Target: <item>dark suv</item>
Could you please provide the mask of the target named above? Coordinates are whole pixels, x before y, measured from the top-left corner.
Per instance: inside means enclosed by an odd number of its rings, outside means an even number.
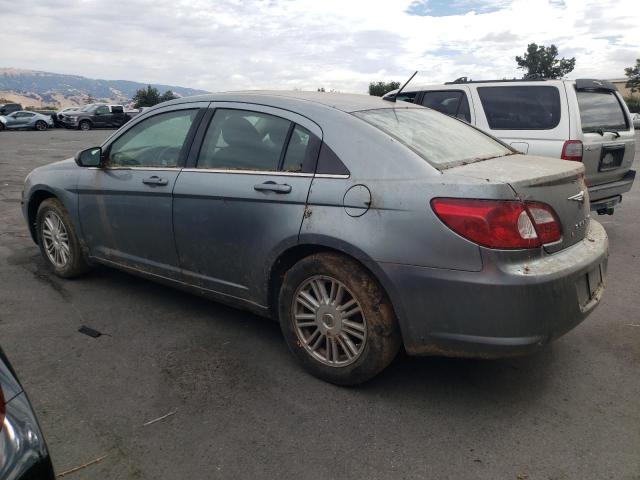
[[[15,103],[8,103],[6,104],[0,104],[0,115],[8,115],[14,112],[23,110],[23,109],[22,105]]]

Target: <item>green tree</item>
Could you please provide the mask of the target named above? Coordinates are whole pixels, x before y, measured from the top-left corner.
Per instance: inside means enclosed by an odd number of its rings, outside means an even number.
[[[625,68],[625,74],[628,79],[625,85],[633,93],[640,91],[640,58],[636,60],[636,66],[632,67]]]
[[[174,94],[171,90],[168,90],[160,96],[160,102],[163,102],[179,98],[178,96]]]
[[[387,93],[400,87],[400,83],[395,81],[387,82],[380,81],[376,82],[371,82],[369,85],[369,95],[382,97]]]
[[[558,59],[558,50],[556,46],[552,44],[549,48],[542,45],[538,46],[535,42],[528,45],[527,50],[523,56],[516,56],[515,59],[519,68],[526,70],[524,78],[535,77],[540,77],[553,79],[560,78],[574,70],[576,61],[575,57],[568,59]]]
[[[134,105],[135,108],[146,107],[151,107],[161,102],[160,98],[161,98],[159,91],[155,88],[148,84],[147,88],[138,89],[133,97]]]

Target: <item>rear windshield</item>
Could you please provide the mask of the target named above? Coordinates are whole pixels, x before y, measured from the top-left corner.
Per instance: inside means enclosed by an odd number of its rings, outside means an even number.
[[[578,91],[577,95],[583,132],[587,133],[602,130],[626,130],[628,127],[625,116],[620,103],[614,93],[610,92]]]
[[[560,123],[560,97],[558,88],[550,86],[501,86],[499,87],[479,87],[478,91],[489,126],[493,130],[546,130],[555,128]]]
[[[440,169],[506,155],[513,153],[511,149],[503,145],[490,136],[479,131],[458,120],[449,117],[433,110],[420,108],[399,109],[389,108],[355,112],[356,116],[400,141],[435,167]]]

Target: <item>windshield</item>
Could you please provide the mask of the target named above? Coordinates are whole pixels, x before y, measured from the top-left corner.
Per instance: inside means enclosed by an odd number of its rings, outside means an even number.
[[[489,135],[485,134],[463,122],[427,108],[394,109],[389,108],[355,112],[354,115],[376,127],[400,141],[435,167],[440,169],[506,155],[514,153],[511,149],[503,145]]]
[[[97,109],[97,105],[92,104],[88,104],[90,105],[87,105],[80,110],[83,112],[92,112]]]
[[[624,112],[620,103],[614,93],[610,92],[588,91],[578,91],[577,96],[583,132],[596,132],[600,130],[609,131],[627,130],[628,128]]]

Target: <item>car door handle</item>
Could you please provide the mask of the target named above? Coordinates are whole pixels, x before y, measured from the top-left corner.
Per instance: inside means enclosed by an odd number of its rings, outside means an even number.
[[[154,185],[163,186],[168,184],[168,180],[154,175],[154,176],[149,177],[142,180],[143,183],[149,185]]]
[[[272,181],[268,181],[261,184],[254,185],[254,190],[259,191],[270,191],[283,194],[290,193],[292,189],[291,185],[285,184],[279,184]]]

